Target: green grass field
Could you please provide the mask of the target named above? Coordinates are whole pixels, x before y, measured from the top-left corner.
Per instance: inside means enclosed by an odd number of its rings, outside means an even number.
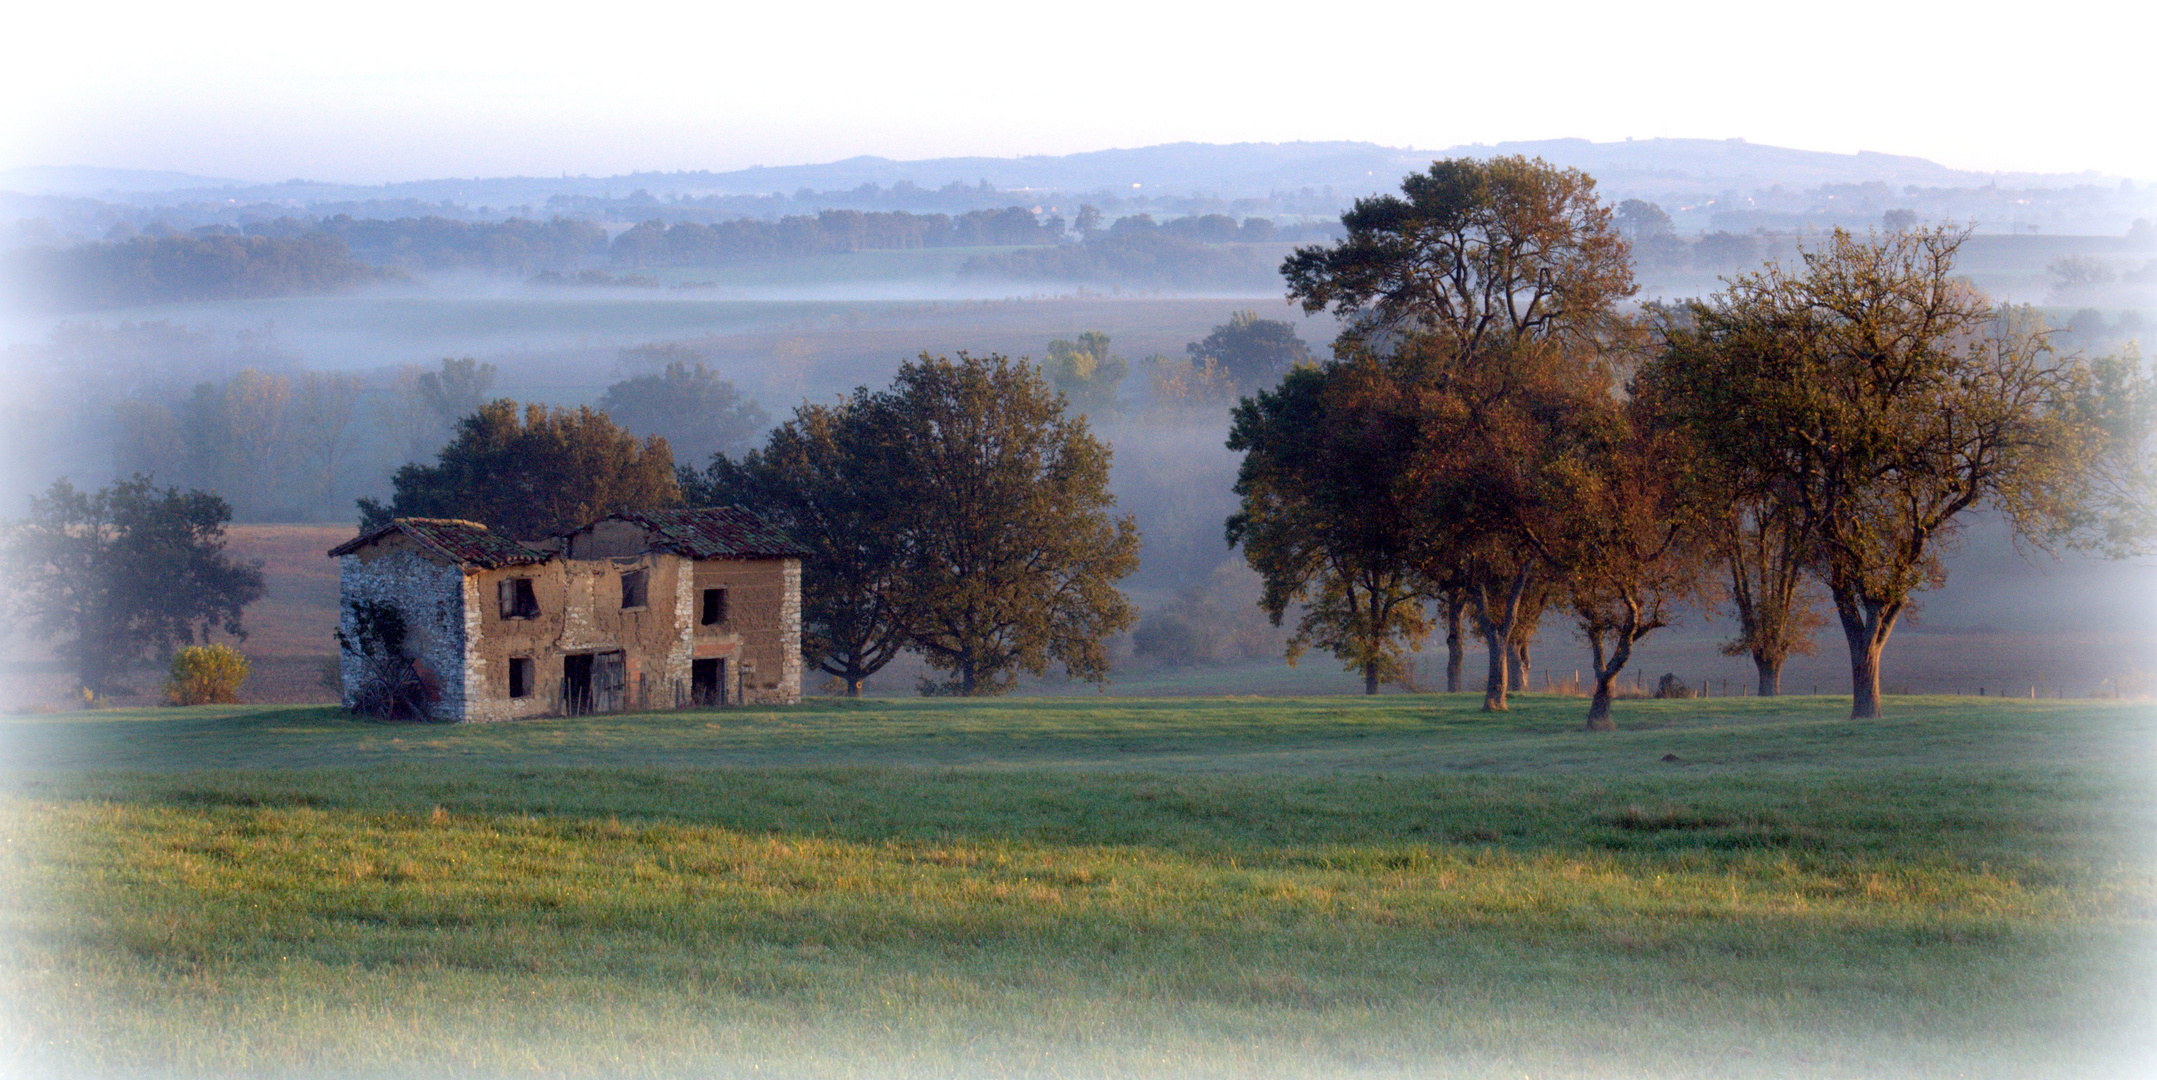
[[[1857,724],[1840,698],[1621,703],[1616,735],[1579,734],[1580,700],[1526,695],[1511,714],[1486,716],[1466,695],[1290,699],[904,701],[444,727],[374,724],[325,708],[260,706],[0,717],[5,772],[2,1074],[79,1076],[817,1076],[2136,1077],[2157,1066],[2157,803],[2150,782],[2157,714],[2148,704],[1893,697],[1891,719]]]

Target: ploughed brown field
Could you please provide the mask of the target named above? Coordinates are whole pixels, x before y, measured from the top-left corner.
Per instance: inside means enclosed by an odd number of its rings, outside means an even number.
[[[2004,557],[1979,541],[1957,559],[1947,589],[1931,595],[1889,644],[1882,685],[1889,692],[2052,698],[2145,697],[2157,691],[2157,635],[2148,616],[2133,615],[2157,600],[2157,568],[2137,563],[2066,565]],[[339,577],[327,550],[353,536],[353,527],[334,525],[231,525],[227,549],[237,557],[262,560],[267,592],[247,613],[248,639],[239,645],[253,665],[242,699],[254,703],[316,703],[337,698],[323,676],[334,655]],[[1359,693],[1361,680],[1322,655],[1307,655],[1296,668],[1275,660],[1216,667],[1160,668],[1130,657],[1126,641],[1108,693],[1146,695]],[[1643,642],[1624,685],[1650,690],[1665,671],[1716,696],[1749,694],[1754,679],[1748,660],[1720,656],[1717,647],[1730,631],[1726,620],[1692,618]],[[0,674],[0,708],[65,707],[73,703],[74,682],[40,642],[9,640]],[[1823,628],[1815,656],[1793,658],[1784,673],[1786,694],[1841,694],[1849,689],[1845,652],[1833,625]],[[1587,673],[1586,648],[1553,612],[1535,650],[1534,690],[1545,690]],[[905,657],[868,685],[872,694],[908,696],[924,668]],[[137,671],[116,704],[155,704],[162,674],[146,667]],[[1443,689],[1443,643],[1433,642],[1418,664],[1419,689]],[[1092,687],[1047,680],[1026,685],[1034,693],[1093,693]],[[1483,667],[1481,650],[1470,650],[1466,669],[1469,686],[1479,686]],[[2026,610],[2029,621],[2018,625],[2000,614]],[[812,671],[808,692],[821,693],[820,679]]]

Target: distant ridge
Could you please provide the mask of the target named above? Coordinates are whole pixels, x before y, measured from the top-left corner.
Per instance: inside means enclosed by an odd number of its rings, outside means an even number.
[[[540,205],[553,195],[619,197],[641,190],[656,198],[788,194],[804,188],[825,192],[908,183],[925,188],[986,183],[995,190],[1082,193],[1100,191],[1237,198],[1328,186],[1343,197],[1394,189],[1401,176],[1441,157],[1525,154],[1594,174],[1606,197],[1661,197],[1774,185],[1805,188],[1829,184],[1881,183],[1927,187],[2057,187],[2106,182],[2098,174],[2003,174],[1955,170],[1921,158],[1873,152],[1845,154],[1784,148],[1733,140],[1656,138],[1618,142],[1560,139],[1416,150],[1360,142],[1180,143],[1049,156],[943,158],[905,161],[863,155],[827,163],[747,168],[729,171],[639,172],[607,177],[516,177],[424,180],[374,185],[350,185],[297,180],[265,185],[168,172],[70,167],[31,167],[0,171],[0,189],[32,194],[119,198],[140,204],[216,197],[302,206],[315,202],[409,199],[465,205]]]
[[[247,185],[246,181],[207,177],[170,171],[115,169],[87,166],[30,166],[0,170],[0,189],[25,194],[81,197],[102,195],[159,193]]]

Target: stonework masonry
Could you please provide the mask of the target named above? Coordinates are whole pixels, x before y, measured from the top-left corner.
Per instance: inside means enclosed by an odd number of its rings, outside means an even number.
[[[344,630],[353,633],[353,606],[367,601],[394,606],[404,614],[408,629],[405,649],[420,670],[438,719],[490,722],[570,713],[683,708],[693,704],[796,704],[801,700],[801,565],[798,557],[694,558],[654,547],[647,531],[631,522],[608,519],[569,535],[552,551],[508,549],[478,526],[460,522],[413,522],[411,528],[386,527],[332,551],[339,558]],[[363,671],[360,658],[346,652],[342,658],[346,707],[353,707]]]

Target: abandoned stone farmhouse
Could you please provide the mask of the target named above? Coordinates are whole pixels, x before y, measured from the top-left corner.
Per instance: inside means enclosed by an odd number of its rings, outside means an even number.
[[[433,719],[468,721],[713,705],[798,703],[802,687],[799,545],[747,511],[729,507],[615,513],[545,541],[518,543],[467,521],[404,518],[374,529],[328,552],[340,562],[342,636],[357,639],[362,620],[386,608],[394,610],[402,627],[394,661],[415,680]],[[341,653],[345,705],[357,709],[360,688],[374,676],[370,658],[348,646]]]

